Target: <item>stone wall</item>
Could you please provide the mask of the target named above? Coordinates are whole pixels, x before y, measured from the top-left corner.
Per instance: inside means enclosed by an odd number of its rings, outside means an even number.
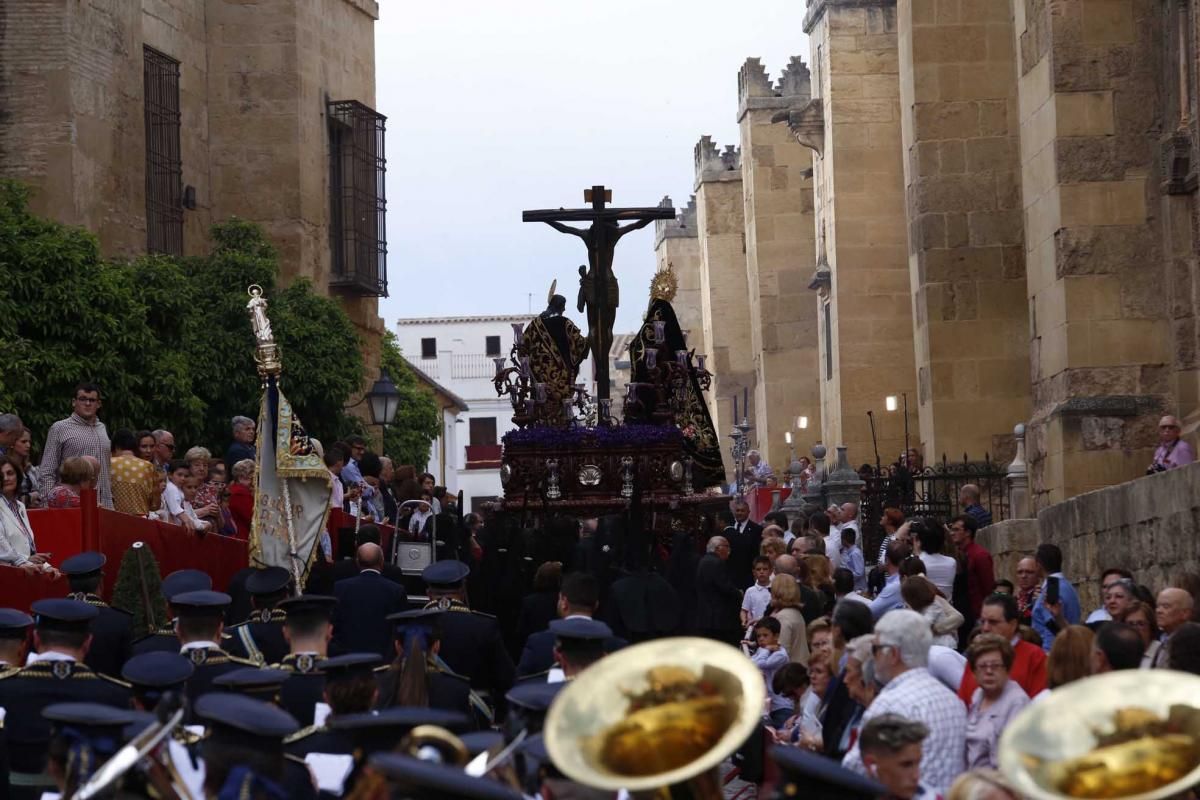
[[[1098,594],[1100,573],[1109,566],[1121,566],[1133,571],[1136,581],[1156,591],[1170,584],[1178,570],[1200,571],[1200,463],[1083,494],[1041,510],[1035,520],[1015,520],[998,523],[979,532],[978,542],[994,554],[997,575],[1015,581],[1015,563],[1021,556],[1032,554],[1038,543],[1047,542],[1060,546],[1064,555],[1064,573],[1078,589],[1085,610],[1097,607],[1100,601]]]
[[[872,460],[872,439],[867,410],[876,412],[880,456],[892,461],[904,447],[905,423],[899,414],[883,415],[885,395],[917,397],[906,227],[899,84],[899,62],[895,0],[813,0],[806,16],[814,75],[814,102],[787,121],[797,140],[819,152],[814,160],[819,266],[829,266],[822,301],[828,300],[829,321],[821,320],[821,383],[823,439],[826,446],[845,445],[854,464]],[[910,404],[909,428],[916,430],[915,402]]]
[[[734,423],[732,415],[733,396],[738,396],[739,416],[751,416],[750,424],[758,426],[751,409],[749,414],[740,408],[744,389],[755,395],[755,376],[750,341],[750,314],[745,255],[745,225],[742,186],[741,155],[733,145],[721,150],[706,135],[697,144],[694,151],[696,200],[700,258],[700,287],[704,348],[709,355],[714,378],[707,399],[714,424],[719,432],[729,431]]]
[[[695,199],[694,195],[689,198],[687,205],[678,209],[676,220],[657,220],[655,240],[656,264],[658,271],[664,271],[670,266],[677,278],[678,288],[673,304],[680,326],[688,335],[689,348],[697,348],[697,353],[704,353],[702,346],[704,340],[700,290],[700,250]],[[670,197],[665,197],[659,206],[674,207]]]
[[[234,215],[260,223],[277,249],[283,279],[310,278],[318,291],[328,291],[331,258],[329,232],[329,145],[325,102],[348,99],[374,105],[374,23],[379,14],[376,0],[262,0],[252,3],[223,0],[92,0],[82,3],[54,0],[25,0],[4,5],[0,36],[0,175],[18,178],[33,186],[32,209],[62,222],[85,227],[97,235],[106,256],[134,256],[146,251],[146,154],[142,50],[146,45],[180,62],[180,138],[183,185],[194,188],[197,208],[184,210],[183,253],[207,253],[210,224]],[[339,298],[363,338],[369,383],[375,378],[383,329],[376,298],[347,295]]]
[[[795,56],[774,84],[757,58],[748,59],[738,74],[739,107],[745,212],[747,277],[750,303],[750,336],[757,386],[753,401],[758,445],[764,459],[779,469],[789,462],[785,433],[793,430],[797,415],[806,415],[813,430],[820,430],[818,302],[808,287],[814,270],[816,254],[813,208],[812,152],[794,139],[786,128],[772,123],[773,114],[811,101],[810,72],[802,60]],[[802,453],[812,444],[797,437]]]
[[[1145,470],[1157,441],[1157,416],[1172,408],[1170,335],[1165,298],[1158,202],[1158,127],[1161,123],[1162,4],[1153,0],[1012,0],[1017,57],[1026,259],[1031,327],[1032,419],[1029,427],[1031,486],[1036,506],[1045,507],[1072,496],[1131,479]]]
[[[901,83],[900,87],[907,203],[909,262],[913,296],[920,432],[927,464],[945,454],[982,458],[986,452],[999,462],[1012,458],[1011,431],[1015,422],[1029,418],[1029,342],[1018,143],[1017,89],[1011,12],[1006,3],[989,0],[950,4],[933,0],[898,0]]]

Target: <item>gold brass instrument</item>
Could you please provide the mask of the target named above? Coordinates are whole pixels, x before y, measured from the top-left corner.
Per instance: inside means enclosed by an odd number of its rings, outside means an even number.
[[[1074,798],[1118,798],[1122,800],[1161,800],[1185,792],[1200,782],[1200,676],[1165,670],[1125,670],[1094,676],[1060,687],[1038,702],[1029,705],[1009,723],[999,742],[1000,769],[1021,796],[1038,800],[1070,800]]]
[[[623,649],[587,668],[560,693],[549,710],[543,731],[546,747],[555,766],[570,779],[595,789],[641,792],[689,782],[711,785],[710,773],[748,738],[762,719],[766,686],[758,669],[740,650],[708,639],[683,637],[651,641]]]
[[[401,742],[398,749],[415,758],[436,761],[450,766],[465,767],[469,760],[469,754],[461,739],[442,727],[431,725],[424,725],[413,728]]]
[[[88,800],[104,791],[132,769],[139,768],[145,772],[148,779],[164,800],[194,800],[182,779],[175,770],[166,746],[173,732],[183,724],[185,709],[179,708],[165,721],[152,724],[130,741],[99,768],[89,780],[69,796],[74,800]]]

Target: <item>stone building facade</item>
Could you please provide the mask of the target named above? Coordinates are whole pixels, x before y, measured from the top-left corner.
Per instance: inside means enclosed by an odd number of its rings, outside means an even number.
[[[1195,443],[1200,421],[1200,301],[1198,177],[1197,0],[808,0],[805,18],[812,83],[805,93],[786,81],[798,60],[772,85],[754,58],[739,73],[740,172],[748,333],[723,335],[731,347],[750,346],[723,358],[741,367],[753,365],[757,443],[765,449],[816,396],[823,444],[848,446],[854,464],[872,460],[871,416],[883,462],[893,461],[908,439],[930,461],[1011,457],[1013,425],[1027,422],[1032,497],[1038,509],[1142,474],[1152,458],[1158,417],[1169,412],[1184,419],[1184,436]],[[775,217],[771,231],[786,238],[769,263],[808,271],[810,292],[797,325],[816,324],[816,349],[772,336],[773,316],[793,284],[771,286],[762,253],[763,175],[776,175],[782,164],[796,171],[771,202],[791,202],[790,216]],[[746,99],[771,105],[771,118],[805,153],[762,147],[768,125],[746,124]],[[701,255],[701,304],[741,307],[726,295],[708,299]],[[906,403],[910,416],[882,413],[887,395]],[[789,383],[786,403],[772,403],[772,386]],[[706,253],[710,226],[699,224],[698,251]],[[719,235],[727,243],[737,216],[731,213]],[[792,368],[772,373],[773,356]],[[729,164],[722,185],[738,182]],[[739,291],[730,278],[720,291]]]
[[[106,256],[132,256],[149,251],[186,255],[207,252],[209,226],[234,215],[260,223],[277,249],[284,282],[303,277],[340,299],[363,339],[371,381],[376,375],[383,324],[378,315],[378,297],[386,294],[383,192],[384,120],[375,111],[374,21],[379,17],[377,0],[262,0],[253,4],[231,0],[89,0],[83,3],[46,0],[13,0],[0,13],[0,175],[29,183],[35,212],[95,232]]]

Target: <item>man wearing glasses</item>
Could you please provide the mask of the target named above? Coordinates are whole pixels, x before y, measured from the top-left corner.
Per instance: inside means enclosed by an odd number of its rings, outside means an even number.
[[[73,403],[73,413],[68,417],[54,423],[49,430],[39,473],[40,492],[43,497],[47,496],[56,483],[59,465],[68,458],[90,456],[100,463],[100,472],[97,487],[100,505],[109,508],[113,508],[110,479],[110,441],[104,424],[97,417],[101,404],[99,387],[95,383],[84,382],[75,387]]]
[[[1160,443],[1155,452],[1153,462],[1147,470],[1147,474],[1162,472],[1195,462],[1195,454],[1190,444],[1180,438],[1181,428],[1179,420],[1170,414],[1161,418],[1159,423]]]

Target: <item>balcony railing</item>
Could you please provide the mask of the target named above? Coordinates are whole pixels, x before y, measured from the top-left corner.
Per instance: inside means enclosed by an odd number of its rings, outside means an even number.
[[[497,373],[493,357],[481,354],[453,354],[451,358],[451,379],[491,379]]]

